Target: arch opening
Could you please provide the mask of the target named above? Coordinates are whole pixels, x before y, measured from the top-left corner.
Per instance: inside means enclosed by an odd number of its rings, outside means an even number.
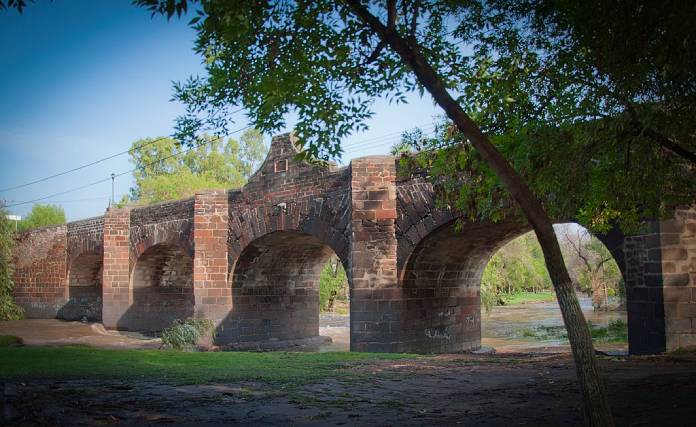
[[[491,223],[481,222],[465,223],[460,230],[455,220],[437,228],[420,240],[408,258],[400,274],[404,296],[402,320],[402,336],[404,347],[410,351],[424,353],[450,353],[480,348],[481,336],[481,309],[479,284],[487,261],[499,243],[520,232],[523,228],[520,224],[508,222]]]
[[[538,266],[522,256],[507,262],[523,269],[542,269],[547,281],[543,283],[500,284],[504,292],[518,290],[532,293],[545,291],[546,305],[539,306],[539,312],[523,309],[530,306],[522,304],[499,315],[499,325],[492,321],[485,306],[504,298],[487,295],[485,285],[492,280],[485,274],[487,265],[497,260],[496,253],[508,244],[519,239],[536,239],[528,227],[515,222],[503,221],[496,223],[466,223],[458,230],[454,221],[433,230],[418,243],[406,262],[400,275],[405,299],[403,316],[404,334],[409,351],[438,353],[477,349],[483,345],[498,348],[520,344],[498,340],[501,335],[521,335],[531,339],[536,329],[519,326],[527,322],[539,322],[537,330],[543,334],[556,328],[559,335],[564,335],[563,323],[550,280],[546,272],[541,249],[537,247]],[[597,336],[621,332],[625,338],[626,316],[625,311],[594,315],[591,298],[582,298],[582,306],[587,318],[595,321]],[[601,241],[607,241],[606,236],[592,240],[592,246],[601,245],[606,261],[598,260],[598,264],[609,266],[620,277],[621,273],[615,260],[622,254],[608,250]],[[564,254],[571,270],[573,262],[580,263],[579,255],[573,255],[566,246]],[[542,344],[555,345],[564,343],[562,338]],[[619,319],[613,326],[613,331],[609,330],[611,320]],[[533,301],[536,295],[521,294]],[[534,276],[521,274],[522,280]],[[512,302],[527,302],[519,297]],[[582,228],[573,223],[574,230]],[[556,225],[557,233],[562,225]],[[594,278],[582,278],[587,281]]]
[[[155,245],[147,249],[137,260],[132,273],[131,282],[133,300],[130,308],[119,325],[127,329],[148,332],[158,332],[167,327],[175,320],[190,317],[194,314],[193,263],[192,257],[179,247],[171,244],[164,243]]]
[[[77,320],[98,321],[102,321],[102,273],[103,265],[102,254],[83,254],[76,258],[71,264],[68,273],[68,301],[59,312],[58,317],[65,320],[69,320],[73,321]]]
[[[533,232],[527,232],[503,242],[487,263],[481,283],[482,315],[482,345],[500,350],[520,350],[555,347],[568,344],[566,331],[550,278],[547,271],[541,249]],[[617,253],[606,246],[610,239],[605,236],[594,236],[588,230],[576,223],[561,223],[554,226],[568,270],[574,283],[574,288],[584,314],[589,323],[596,346],[604,350],[627,351],[627,318],[625,291],[622,272],[616,259]]]
[[[233,309],[218,335],[221,341],[232,343],[305,340],[319,337],[320,323],[320,282],[327,265],[338,258],[330,246],[311,235],[296,231],[275,231],[267,234],[250,243],[242,252],[232,267],[230,276],[232,291]]]

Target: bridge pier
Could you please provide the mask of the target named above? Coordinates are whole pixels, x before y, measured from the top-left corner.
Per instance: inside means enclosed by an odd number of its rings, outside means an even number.
[[[130,282],[130,224],[131,208],[109,208],[104,216],[103,249],[102,305],[102,321],[106,329],[117,329],[121,319],[132,304],[133,300]]]
[[[218,327],[232,308],[231,288],[228,284],[228,255],[227,246],[229,215],[227,190],[212,190],[196,194],[194,205],[193,231],[194,249],[193,282],[195,306],[195,316],[211,319]]]
[[[395,184],[396,172],[393,157],[384,156],[355,159],[351,164],[352,236],[349,278],[351,282],[350,297],[350,351],[369,351],[392,352],[401,350],[401,310],[403,306],[402,290],[398,285],[397,279],[396,192]]]

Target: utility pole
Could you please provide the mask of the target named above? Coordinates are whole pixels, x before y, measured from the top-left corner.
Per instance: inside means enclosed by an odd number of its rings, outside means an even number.
[[[113,173],[111,173],[112,187],[111,198],[110,202],[109,207],[112,207],[115,203],[114,194],[114,190],[115,174]]]

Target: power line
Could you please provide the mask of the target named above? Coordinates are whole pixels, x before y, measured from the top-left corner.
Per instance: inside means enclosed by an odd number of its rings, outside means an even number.
[[[66,194],[90,187],[105,182],[109,181],[113,178],[110,175],[109,177],[87,184],[67,190],[27,201],[6,205],[7,208],[33,203]],[[198,148],[212,143],[221,139],[223,137],[219,136],[218,137],[191,147],[168,156],[156,160],[136,168],[113,175],[115,177],[119,177],[133,172],[144,167],[147,167],[163,161],[183,154]],[[249,129],[252,125],[249,125],[228,134],[231,135]]]
[[[162,137],[146,142],[132,149],[117,153],[71,169],[52,175],[39,179],[23,184],[11,187],[0,189],[0,192],[4,192],[26,187],[38,183],[42,182],[64,175],[89,167],[103,162],[128,153],[133,150],[136,150],[165,139],[169,138],[169,136],[165,137]]]
[[[399,137],[394,135],[401,135],[405,130],[394,132],[345,145],[352,150],[358,149],[360,150],[374,146],[383,146],[398,141]],[[181,155],[201,147],[212,143],[218,141],[224,137],[218,136],[214,138],[173,154],[161,158],[132,169],[114,175],[114,178],[129,174],[141,169]],[[109,181],[113,177],[109,177],[84,185],[28,201],[13,203],[4,207],[13,207],[45,200],[70,193]],[[227,136],[242,132],[252,127],[251,124],[230,133]],[[425,127],[424,130],[435,126],[431,124]],[[77,200],[65,202],[77,202]],[[83,199],[84,202],[90,199]],[[424,125],[419,125],[415,127],[420,127]]]
[[[146,146],[171,137],[172,136],[167,136],[161,137],[148,141],[136,147],[111,155],[74,168],[48,176],[23,184],[0,189],[0,192],[4,192],[17,189],[22,188],[68,174],[103,162],[131,152],[132,151],[138,150]],[[243,107],[230,113],[231,116],[243,110]]]

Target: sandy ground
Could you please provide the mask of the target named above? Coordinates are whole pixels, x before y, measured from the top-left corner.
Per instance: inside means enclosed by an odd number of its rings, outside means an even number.
[[[100,425],[176,425],[205,426],[237,424],[244,425],[315,425],[404,426],[437,425],[504,426],[513,425],[542,426],[581,426],[583,421],[572,361],[568,354],[506,354],[493,356],[453,355],[394,361],[364,362],[352,368],[355,375],[345,380],[330,379],[314,384],[244,382],[234,383],[176,386],[152,382],[97,381],[88,379],[55,381],[35,380],[6,384],[4,395],[10,418],[6,424],[10,426],[56,425],[63,426]],[[607,381],[614,416],[618,426],[693,426],[696,413],[696,357],[692,356],[605,358],[600,362]]]
[[[129,332],[108,331],[99,323],[68,322],[55,319],[26,319],[17,321],[0,321],[0,335],[12,335],[20,337],[26,345],[88,345],[103,348],[127,348],[146,349],[159,348],[162,340],[145,336],[141,334]]]
[[[396,361],[361,362],[352,368],[354,375],[347,379],[332,379],[313,384],[247,382],[180,386],[150,381],[101,381],[90,379],[52,381],[36,379],[6,383],[0,390],[5,404],[6,426],[60,425],[215,425],[226,424],[259,425],[361,425],[369,426],[442,425],[503,426],[507,425],[564,426],[584,425],[572,360],[566,346],[532,346],[519,353],[524,343],[485,336],[483,342],[500,344],[495,355],[448,355]],[[601,358],[603,372],[606,377],[617,426],[692,426],[696,416],[696,354],[678,356]],[[17,322],[0,322],[0,334],[19,335],[30,345],[52,345],[83,344],[109,348],[158,348],[161,341],[137,334],[106,331],[101,325],[51,320],[26,320]],[[347,350],[349,339],[346,316],[322,316],[321,335],[331,335],[334,341],[320,351]]]

